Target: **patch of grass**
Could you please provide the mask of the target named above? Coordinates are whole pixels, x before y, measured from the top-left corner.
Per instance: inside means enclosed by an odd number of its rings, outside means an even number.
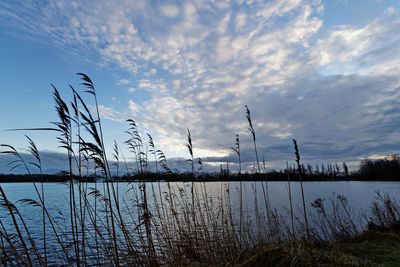
[[[343,240],[331,243],[322,243],[311,246],[300,242],[295,242],[275,244],[271,244],[257,247],[250,251],[246,251],[238,260],[239,263],[231,263],[231,266],[249,267],[252,266],[400,266],[400,233],[391,231],[375,231],[367,230],[359,235]]]
[[[294,243],[290,244],[268,245],[258,250],[255,254],[239,264],[234,266],[246,267],[255,266],[330,266],[372,266],[372,264],[367,261],[354,256],[348,253],[324,247],[315,247],[306,245],[302,243]]]
[[[384,231],[386,232],[376,231],[371,231],[369,230],[364,232],[360,235],[353,238],[347,242],[341,242],[337,244],[337,249],[344,252],[349,253],[360,259],[368,260],[376,265],[387,266],[400,266],[400,233],[398,232]]]

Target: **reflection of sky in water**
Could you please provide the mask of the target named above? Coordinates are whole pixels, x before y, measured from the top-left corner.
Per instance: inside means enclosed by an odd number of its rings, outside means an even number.
[[[392,197],[400,197],[400,184],[395,182],[352,182],[303,182],[306,200],[308,205],[318,197],[328,200],[338,194],[343,195],[347,198],[354,210],[365,210],[370,207],[376,196],[375,191],[389,193]],[[69,212],[68,200],[69,202],[68,186],[61,183],[48,183],[44,184],[45,192],[45,201],[49,210],[55,213],[61,212],[64,216],[68,216]],[[271,205],[279,211],[284,211],[288,206],[288,189],[287,182],[268,182],[267,184]],[[6,183],[2,185],[9,199],[13,202],[22,199],[30,198],[37,199],[32,183]],[[254,208],[254,184],[257,185],[258,204],[261,211],[265,207],[261,182],[243,182],[243,206],[247,206],[251,212]],[[208,197],[212,198],[216,204],[220,203],[221,192],[227,196],[226,191],[228,187],[228,183],[220,182],[208,182],[206,188]],[[135,199],[135,195],[134,190],[128,190],[132,186],[137,188],[138,183],[132,183],[130,187],[125,183],[119,183],[118,188],[119,196],[125,200],[127,204],[133,206]],[[239,208],[239,194],[240,182],[229,182],[231,204],[234,210]],[[41,219],[37,212],[32,212],[40,208],[27,208],[19,204],[17,204],[21,211],[26,217],[28,221],[34,222]],[[183,188],[188,200],[190,200],[190,193],[191,183],[171,182],[172,192],[179,196],[179,188]],[[291,185],[293,206],[300,206],[301,202],[300,183],[292,182]],[[146,185],[150,204],[155,202],[152,196],[151,182]],[[195,183],[198,195],[202,196],[203,183]],[[165,183],[160,183],[162,193],[167,192],[167,187]],[[159,198],[158,183],[153,183],[157,198]],[[98,183],[97,187],[102,193],[103,187],[103,183]],[[89,193],[95,184],[87,184]],[[4,218],[6,213],[2,212],[0,218]],[[122,209],[127,210],[124,204]],[[40,184],[37,185],[40,191]]]

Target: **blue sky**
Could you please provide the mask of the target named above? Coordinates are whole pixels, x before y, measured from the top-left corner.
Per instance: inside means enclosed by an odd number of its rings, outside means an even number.
[[[240,135],[244,158],[250,165],[253,160],[251,137],[247,130],[244,105],[248,105],[251,109],[261,155],[265,157],[269,167],[281,168],[286,160],[293,160],[291,138],[298,139],[304,160],[311,163],[347,161],[356,166],[362,158],[376,157],[399,152],[400,98],[400,1],[369,0],[361,1],[342,0],[322,1],[314,0],[240,1],[0,1],[0,129],[39,127],[45,127],[57,119],[54,111],[50,83],[54,84],[66,99],[70,99],[69,84],[82,91],[76,72],[85,72],[92,78],[97,89],[101,113],[104,119],[105,136],[109,151],[114,140],[121,144],[128,136],[122,131],[127,130],[126,119],[133,118],[144,133],[148,132],[169,158],[188,157],[185,145],[187,127],[192,131],[195,157],[202,157],[211,166],[219,166],[219,162],[236,161],[230,148],[234,143],[235,133]],[[29,133],[43,152],[59,151],[54,134]],[[11,144],[22,150],[27,146],[22,132],[0,131],[0,143]]]

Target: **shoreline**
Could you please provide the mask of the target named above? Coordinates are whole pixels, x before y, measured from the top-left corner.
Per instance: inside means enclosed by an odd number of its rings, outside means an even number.
[[[258,174],[242,174],[240,178],[238,175],[221,176],[223,175],[207,175],[195,177],[195,179],[191,173],[177,174],[146,174],[144,179],[141,175],[113,177],[108,182],[288,182],[288,178],[278,177],[282,175]],[[29,182],[42,183],[60,183],[69,182],[70,177],[65,175],[59,175],[45,174],[41,176],[33,174],[31,175],[5,174],[0,174],[0,183],[25,183]],[[350,175],[346,177],[342,176],[333,177],[321,176],[317,176],[316,175],[303,177],[303,182],[358,182],[400,182],[400,178],[386,179],[388,178],[378,179],[374,179],[357,175]],[[89,183],[98,182],[106,182],[105,178],[97,177],[87,177],[85,176],[79,179],[76,175],[73,179],[77,182]],[[289,182],[300,182],[299,177],[291,177]]]

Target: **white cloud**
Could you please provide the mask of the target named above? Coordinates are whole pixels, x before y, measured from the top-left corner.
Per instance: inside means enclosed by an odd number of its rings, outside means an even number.
[[[157,80],[140,79],[138,83],[138,88],[145,90],[157,92],[161,92],[162,93],[167,91],[167,87],[166,83],[163,79]]]
[[[274,0],[276,1],[272,1],[266,5],[259,11],[258,11],[257,15],[262,17],[265,19],[269,19],[273,17],[278,16],[276,17],[282,16],[287,13],[290,12],[300,6],[302,2],[301,0]]]
[[[99,105],[98,107],[100,116],[103,118],[108,119],[114,121],[121,122],[125,122],[127,118],[128,118],[127,113],[115,110],[113,107],[103,105]]]
[[[360,27],[356,27],[349,25],[343,25],[338,27],[330,33],[326,38],[318,40],[317,44],[312,53],[313,61],[322,66],[326,73],[376,73],[387,74],[392,71],[390,68],[394,68],[398,73],[400,67],[392,60],[398,58],[400,51],[400,38],[398,37],[400,33],[400,18],[395,15],[396,9],[390,8],[368,24]]]
[[[135,114],[136,115],[139,111],[139,107],[133,100],[129,100],[128,102],[128,106],[131,113],[131,114]]]
[[[169,4],[164,4],[159,6],[160,12],[165,16],[172,18],[176,18],[179,14],[179,7],[175,5]]]
[[[236,26],[235,24],[236,30],[240,30],[245,26],[247,21],[247,16],[249,16],[245,13],[240,13],[236,15]]]
[[[120,79],[116,81],[117,85],[128,85],[132,82],[130,80],[126,79]]]

